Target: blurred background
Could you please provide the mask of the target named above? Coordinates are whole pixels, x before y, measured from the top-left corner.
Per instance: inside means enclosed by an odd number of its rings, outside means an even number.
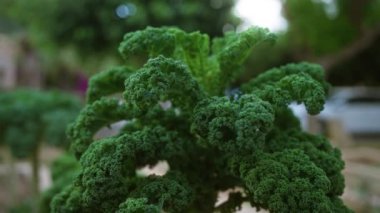
[[[123,62],[116,49],[125,33],[151,26],[176,26],[188,31],[198,30],[213,37],[218,37],[229,31],[241,31],[251,26],[265,27],[278,34],[276,45],[261,44],[247,61],[245,74],[233,85],[238,86],[268,69],[291,62],[308,61],[321,64],[326,69],[326,77],[333,87],[324,111],[318,116],[308,116],[302,106],[292,105],[294,111],[300,118],[306,131],[328,136],[332,143],[341,148],[346,165],[345,173],[347,186],[344,195],[345,202],[357,212],[380,212],[380,0],[151,0],[0,0],[0,212],[30,212],[38,206],[40,212],[49,212],[48,204],[52,195],[68,182],[79,167],[70,155],[65,154],[69,143],[65,137],[65,127],[75,118],[83,104],[88,80],[93,74]]]

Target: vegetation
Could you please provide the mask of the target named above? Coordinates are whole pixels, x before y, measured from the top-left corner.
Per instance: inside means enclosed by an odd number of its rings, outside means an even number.
[[[331,3],[321,1],[305,0],[307,1],[287,0],[284,2],[285,16],[289,22],[288,36],[294,38],[289,40],[291,46],[301,52],[300,46],[304,48],[303,51],[309,55],[318,56],[335,53],[354,42],[370,29],[378,27],[379,21],[380,4],[378,0],[351,1],[339,0],[331,1]],[[298,18],[303,16],[303,19]]]
[[[74,120],[80,110],[81,104],[78,98],[71,95],[60,92],[43,92],[31,90],[16,90],[11,92],[0,93],[0,142],[4,145],[9,147],[12,154],[15,158],[30,158],[33,166],[34,185],[34,190],[38,193],[38,184],[39,150],[43,142],[45,142],[62,147],[67,148],[69,144],[65,133],[66,125]]]
[[[298,121],[287,106],[292,102],[304,103],[309,113],[314,115],[322,110],[328,88],[321,66],[307,63],[292,64],[272,69],[245,84],[236,92],[228,89],[243,71],[243,63],[259,43],[273,42],[274,36],[266,30],[254,28],[238,34],[230,33],[221,38],[216,38],[211,41],[207,35],[198,32],[188,33],[175,28],[149,28],[126,34],[119,49],[125,61],[125,66],[109,70],[94,76],[90,81],[87,104],[68,131],[74,153],[81,165],[80,174],[51,201],[52,212],[212,212],[216,210],[223,212],[232,212],[247,200],[254,206],[274,212],[350,212],[339,197],[343,193],[344,181],[341,171],[344,166],[339,150],[331,146],[325,138],[303,132]],[[142,177],[135,172],[146,165],[154,166],[159,160],[165,160],[171,168],[164,176],[150,175]],[[118,121],[124,121],[125,125],[118,134],[97,140],[92,137],[100,129]],[[245,191],[231,193],[227,202],[215,207],[218,192],[238,186]],[[143,66],[136,69],[127,66],[134,57],[144,57],[146,61]]]
[[[64,154],[54,161],[51,166],[51,170],[53,185],[47,190],[42,193],[39,202],[39,213],[51,213],[50,207],[50,203],[53,197],[64,189],[68,185],[72,182],[80,170],[80,164],[76,161],[75,157],[69,154]]]
[[[79,75],[96,73],[105,68],[123,63],[118,54],[114,51],[125,33],[143,29],[147,26],[177,26],[188,31],[199,30],[214,37],[223,35],[223,30],[233,30],[241,21],[232,12],[235,0],[120,0],[105,0],[101,1],[87,0],[35,0],[31,1],[19,0],[0,0],[0,30],[14,37],[26,37],[41,60],[44,74],[44,85],[50,88],[63,88],[74,87]]]
[[[264,47],[259,51],[253,54],[248,65],[249,71],[244,78],[250,77],[264,71],[273,66],[295,61],[312,61],[322,65],[326,71],[326,77],[331,84],[338,86],[352,86],[356,85],[379,86],[380,79],[380,75],[378,71],[380,67],[377,57],[380,53],[380,0],[333,0],[329,1],[315,0],[306,0],[302,1],[294,0],[283,0],[283,14],[288,23],[288,29],[279,37],[279,45],[273,49]]]
[[[100,53],[104,53],[113,55],[113,50],[117,47],[118,43],[126,32],[142,29],[148,26],[178,26],[189,31],[200,30],[213,36],[219,36],[223,34],[223,29],[224,25],[228,24],[235,27],[239,24],[240,20],[232,14],[233,0],[157,0],[153,1],[147,0],[131,0],[127,1],[117,0],[98,1],[88,0],[77,1],[73,0],[34,0],[33,2],[21,0],[5,0],[1,5],[5,8],[4,12],[5,16],[11,17],[21,25],[23,25],[46,43],[46,40],[50,41],[60,49],[63,47],[72,46],[83,56],[88,55],[93,56]]]

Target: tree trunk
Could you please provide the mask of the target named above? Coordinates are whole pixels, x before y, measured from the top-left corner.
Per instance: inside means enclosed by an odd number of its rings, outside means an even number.
[[[32,154],[31,158],[32,170],[32,188],[34,199],[38,199],[40,190],[39,186],[40,181],[39,174],[40,161],[39,156],[39,146],[38,144],[36,148]],[[38,202],[34,202],[33,205],[33,212],[37,213],[38,211]]]

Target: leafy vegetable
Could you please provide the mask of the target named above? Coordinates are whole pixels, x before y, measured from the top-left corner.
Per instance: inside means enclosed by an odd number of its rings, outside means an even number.
[[[69,154],[64,154],[54,161],[51,166],[51,170],[53,185],[47,190],[42,193],[39,202],[39,212],[43,213],[47,213],[51,212],[50,209],[50,203],[52,199],[55,195],[59,193],[68,185],[73,181],[78,174],[80,170],[80,164],[76,161],[75,157]]]
[[[227,96],[223,95],[242,71],[243,62],[259,42],[274,41],[274,36],[265,29],[253,28],[238,34],[231,33],[211,41],[208,36],[198,32],[187,33],[175,28],[150,28],[127,34],[119,49],[128,64],[132,56],[147,58],[145,65],[137,69],[121,68],[101,73],[93,77],[88,94],[88,103],[69,129],[68,134],[72,141],[72,148],[83,169],[75,180],[53,199],[51,206],[54,212],[233,212],[248,200],[253,206],[275,212],[351,212],[338,197],[343,193],[344,181],[341,171],[344,166],[339,149],[333,148],[325,138],[303,132],[298,121],[287,106],[292,102],[304,103],[309,113],[316,114],[322,110],[328,85],[324,80],[323,71],[320,66],[308,63],[292,64],[270,70],[242,86],[240,92]],[[136,174],[136,170],[147,165],[152,166],[164,159],[171,167],[164,176],[152,175],[142,177]],[[93,136],[100,129],[119,121],[126,121],[119,134],[95,140]],[[238,186],[244,189],[244,193],[234,191],[225,203],[215,207],[218,192]],[[120,93],[124,96],[110,96]]]

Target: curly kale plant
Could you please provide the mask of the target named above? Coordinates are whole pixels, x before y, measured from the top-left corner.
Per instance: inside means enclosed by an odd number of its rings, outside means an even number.
[[[65,187],[72,182],[72,180],[76,177],[80,170],[80,164],[76,161],[75,157],[67,153],[65,153],[53,162],[51,166],[51,170],[53,185],[47,190],[41,193],[39,200],[39,209],[38,209],[40,213],[47,213],[51,212],[50,207],[50,203],[53,197],[61,191]]]
[[[29,157],[34,150],[38,148],[40,142],[45,141],[52,144],[64,147],[68,147],[68,142],[65,133],[66,125],[74,120],[80,110],[81,104],[79,99],[71,95],[57,91],[49,92],[44,92],[29,90],[17,90],[10,92],[0,93],[0,142],[9,146],[13,155],[18,158],[22,158]]]
[[[127,64],[133,56],[147,58],[145,65],[137,70],[123,66],[100,73],[91,79],[88,94],[88,103],[69,129],[68,134],[72,141],[72,148],[83,169],[75,180],[53,199],[51,205],[53,212],[233,212],[247,201],[253,206],[275,212],[350,212],[340,198],[344,188],[344,179],[341,173],[344,166],[339,149],[334,148],[324,137],[309,134],[301,130],[299,122],[288,107],[291,102],[304,103],[310,114],[317,114],[322,110],[328,86],[324,80],[323,71],[320,66],[306,63],[292,64],[270,70],[247,83],[235,95],[223,95],[243,71],[243,62],[259,43],[274,41],[274,36],[265,29],[254,28],[238,34],[231,33],[211,41],[208,36],[197,32],[189,33],[173,28],[148,28],[144,30],[126,34],[119,49]],[[164,176],[155,175],[139,176],[135,171],[147,165],[152,166],[164,159],[171,167]],[[118,134],[95,140],[94,135],[99,129],[123,120],[124,125]],[[239,186],[244,191],[230,193],[229,200],[215,207],[218,192]]]
[[[73,121],[79,112],[81,104],[79,99],[71,95],[64,93],[55,91],[51,92],[45,92],[29,90],[17,90],[10,92],[0,93],[0,143],[9,147],[13,157],[18,158],[30,158],[32,162],[35,188],[36,192],[38,191],[38,185],[39,149],[42,142],[45,142],[62,147],[68,147],[68,141],[65,133],[66,125]]]

